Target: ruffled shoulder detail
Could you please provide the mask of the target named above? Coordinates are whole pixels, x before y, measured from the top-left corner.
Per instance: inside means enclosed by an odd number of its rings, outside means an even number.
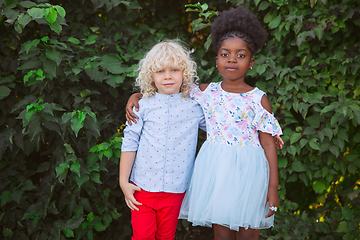
[[[283,134],[280,126],[277,120],[272,113],[269,113],[266,109],[262,108],[258,113],[257,112],[254,119],[252,122],[252,127],[253,125],[256,129],[256,130],[271,134],[272,134],[272,136],[278,135],[279,136]]]

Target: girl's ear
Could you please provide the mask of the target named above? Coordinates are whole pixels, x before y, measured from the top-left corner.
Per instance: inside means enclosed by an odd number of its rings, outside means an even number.
[[[255,63],[255,59],[253,58],[251,58],[249,65],[249,69],[253,69],[251,68],[253,67]]]

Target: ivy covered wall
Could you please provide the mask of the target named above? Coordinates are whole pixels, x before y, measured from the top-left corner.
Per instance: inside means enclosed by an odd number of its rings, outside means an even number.
[[[138,61],[155,42],[165,38],[179,38],[188,43],[199,66],[198,73],[202,82],[219,81],[221,76],[217,72],[209,41],[210,25],[219,11],[241,4],[259,16],[268,32],[268,42],[255,57],[256,65],[248,73],[247,82],[267,92],[275,114],[283,128],[285,147],[279,151],[280,207],[275,219],[275,227],[261,232],[261,239],[359,239],[360,205],[360,83],[359,78],[360,56],[360,6],[357,1],[315,0],[249,0],[165,1],[143,0],[139,1],[101,0],[42,0],[34,1],[0,0],[0,187],[0,239],[130,239],[131,231],[129,211],[124,202],[118,182],[118,166],[126,101],[133,91],[134,74]],[[212,239],[212,229],[192,227],[185,221],[180,221],[176,239]]]

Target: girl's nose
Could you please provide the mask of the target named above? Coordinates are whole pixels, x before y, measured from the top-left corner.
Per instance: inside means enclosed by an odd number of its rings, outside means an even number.
[[[236,59],[230,56],[228,60],[228,63],[232,63],[236,62]]]

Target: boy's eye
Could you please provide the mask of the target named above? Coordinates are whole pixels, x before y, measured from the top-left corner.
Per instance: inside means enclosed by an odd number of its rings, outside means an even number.
[[[164,70],[160,70],[156,71],[156,73],[162,73],[163,71]]]

